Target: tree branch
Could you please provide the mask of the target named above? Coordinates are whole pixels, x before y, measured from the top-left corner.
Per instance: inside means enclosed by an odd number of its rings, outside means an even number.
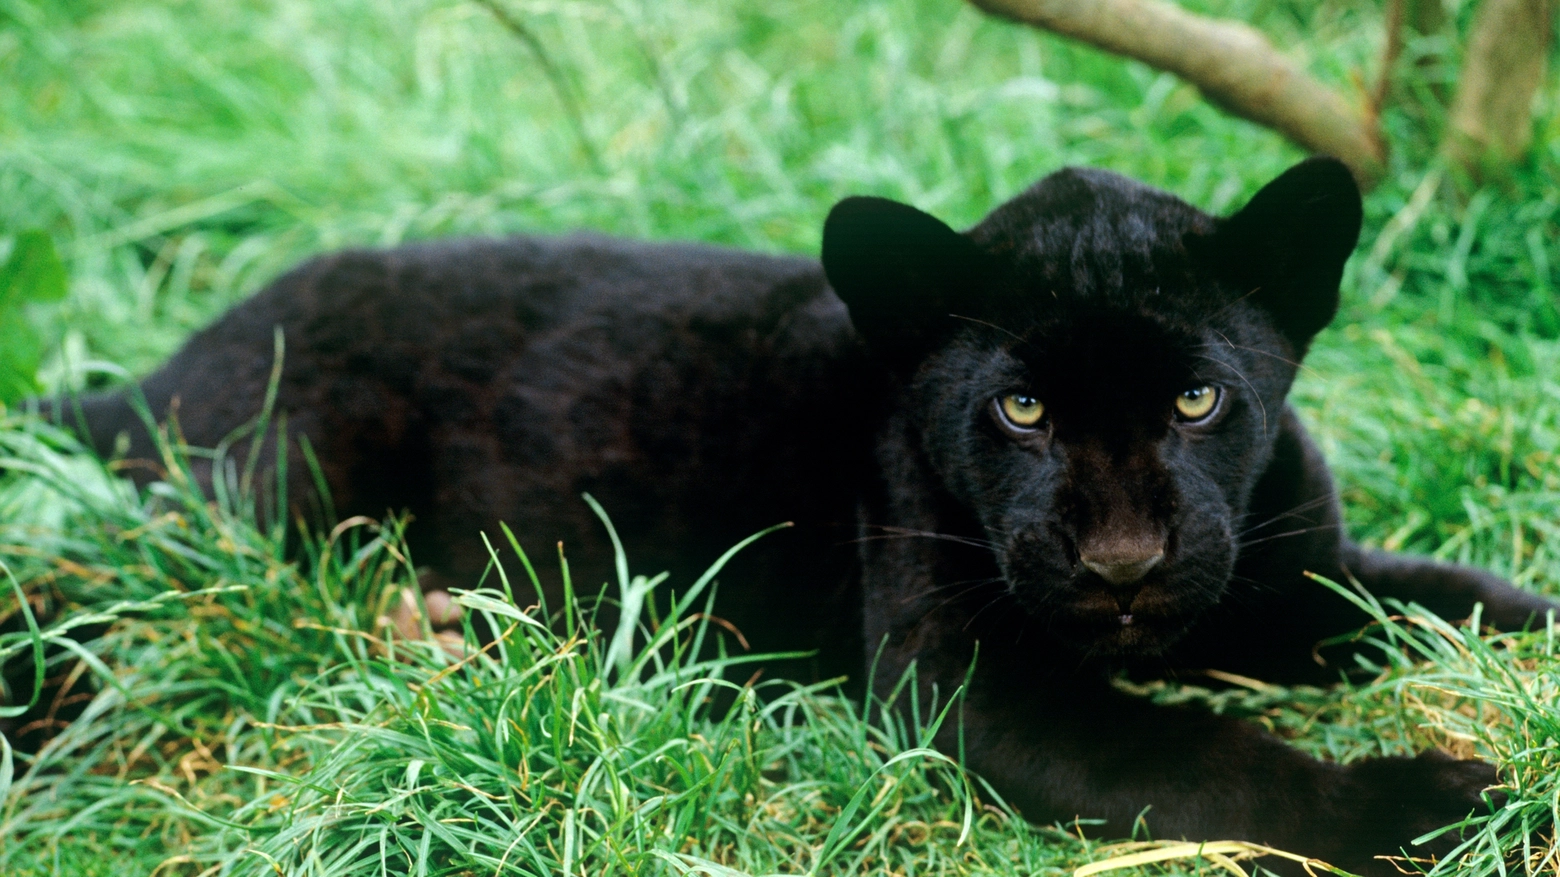
[[[1404,8],[1405,0],[1387,0],[1385,19],[1386,38],[1377,83],[1372,93],[1369,108],[1370,115],[1378,120],[1390,93],[1396,67],[1404,46],[1403,31],[1406,17]]]
[[[1361,185],[1367,187],[1380,179],[1386,151],[1369,114],[1292,63],[1258,31],[1242,23],[1198,16],[1162,0],[969,0],[988,13],[1066,36],[1174,74],[1198,87],[1207,99],[1233,114],[1272,128],[1308,150],[1335,156],[1350,166]]]
[[[1477,11],[1451,113],[1446,145],[1448,153],[1476,177],[1488,162],[1503,163],[1519,159],[1527,152],[1532,136],[1531,114],[1533,99],[1543,80],[1557,0],[1486,0]]]

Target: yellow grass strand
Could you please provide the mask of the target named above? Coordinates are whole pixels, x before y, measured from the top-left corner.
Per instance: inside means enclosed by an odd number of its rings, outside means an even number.
[[[1313,875],[1318,870],[1335,874],[1347,873],[1319,860],[1253,843],[1241,841],[1211,841],[1207,842],[1147,842],[1117,845],[1105,849],[1132,851],[1082,866],[1073,871],[1073,877],[1086,877],[1111,871],[1178,859],[1202,858],[1230,874],[1247,877],[1246,872],[1237,864],[1238,860],[1263,856],[1276,856],[1300,863]]]

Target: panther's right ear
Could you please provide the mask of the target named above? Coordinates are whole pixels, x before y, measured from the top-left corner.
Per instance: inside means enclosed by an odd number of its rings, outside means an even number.
[[[1331,321],[1339,305],[1339,285],[1346,262],[1357,244],[1362,222],[1361,196],[1353,175],[1341,161],[1326,157],[1314,157],[1298,163],[1262,188],[1241,210],[1219,222],[1211,243],[1199,246],[1206,254],[1215,256],[1219,269],[1235,285],[1237,294],[1268,312],[1281,332],[1303,353],[1314,335]]]
[[[905,204],[874,197],[850,197],[833,207],[824,225],[821,261],[830,284],[848,307],[852,322],[876,353],[897,367],[913,366],[943,340],[953,323],[950,317],[958,291],[978,286],[983,261],[981,253],[969,240],[938,219]]]

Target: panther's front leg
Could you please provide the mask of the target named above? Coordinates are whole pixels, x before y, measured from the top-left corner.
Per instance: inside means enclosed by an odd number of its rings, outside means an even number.
[[[1373,597],[1417,603],[1449,621],[1469,618],[1476,604],[1483,604],[1482,623],[1504,631],[1544,624],[1547,614],[1560,606],[1554,600],[1517,588],[1494,574],[1473,568],[1361,548],[1345,536],[1336,491],[1324,460],[1292,410],[1285,409],[1272,456],[1239,536],[1240,554],[1229,587],[1232,594],[1178,649],[1182,666],[1232,671],[1274,682],[1332,683],[1341,671],[1356,667],[1347,647],[1317,650],[1320,643],[1357,631],[1371,622],[1370,615],[1314,578],[1319,575],[1350,589],[1357,584]]]
[[[1480,621],[1498,630],[1511,631],[1544,625],[1551,612],[1560,618],[1560,602],[1518,588],[1497,576],[1481,570],[1419,558],[1369,550],[1349,544],[1343,556],[1344,571],[1374,596],[1417,603],[1445,619],[1458,620],[1471,616],[1475,603],[1483,605]]]
[[[1412,846],[1413,838],[1488,808],[1481,794],[1497,781],[1493,766],[1477,761],[1459,761],[1434,753],[1412,758],[1382,758],[1342,765],[1315,760],[1252,724],[1190,708],[1161,707],[1116,691],[1106,683],[1014,689],[1016,673],[996,672],[974,685],[962,714],[968,764],[1032,821],[1068,823],[1077,818],[1103,818],[1106,825],[1089,831],[1111,838],[1145,834],[1155,839],[1246,840],[1321,859],[1359,874],[1397,875],[1396,868],[1376,856],[1443,854],[1455,844],[1455,833],[1424,846]],[[1298,867],[1269,856],[1262,865],[1286,873],[1302,873]],[[956,745],[956,730],[947,728],[939,745]]]

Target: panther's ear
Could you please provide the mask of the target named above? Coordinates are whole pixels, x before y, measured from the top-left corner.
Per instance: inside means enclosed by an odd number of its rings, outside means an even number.
[[[915,364],[942,340],[953,323],[949,316],[959,292],[978,286],[982,256],[970,241],[939,220],[908,205],[876,197],[850,197],[833,207],[823,227],[822,263],[830,284],[848,307],[853,325],[878,354],[899,368]]]
[[[1266,185],[1236,214],[1218,223],[1213,242],[1224,275],[1237,284],[1239,293],[1271,314],[1277,326],[1301,352],[1314,335],[1331,321],[1339,304],[1339,285],[1345,263],[1357,243],[1362,221],[1361,195],[1352,174],[1339,160],[1319,156],[1297,164]]]

